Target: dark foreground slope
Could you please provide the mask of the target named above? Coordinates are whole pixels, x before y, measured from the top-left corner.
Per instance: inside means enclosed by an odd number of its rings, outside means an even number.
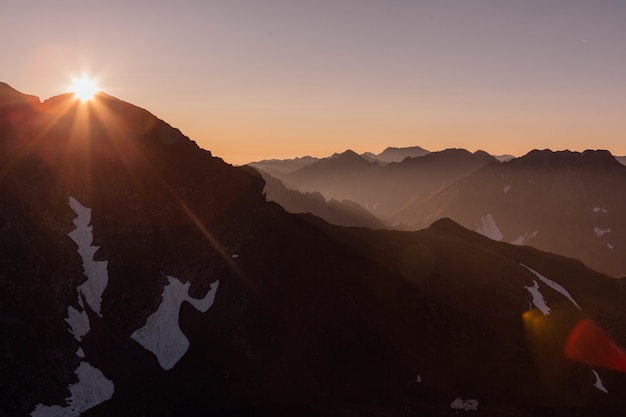
[[[574,344],[581,353],[573,360],[564,357],[564,345],[580,321],[589,318],[624,347],[626,322],[622,305],[626,292],[623,282],[594,272],[575,260],[490,240],[445,219],[418,233],[334,227],[315,217],[290,215],[262,197],[263,181],[254,170],[230,167],[148,112],[103,94],[89,105],[64,95],[40,104],[18,94],[0,103],[0,167],[0,415],[169,416],[262,416],[451,415],[457,411],[450,406],[478,407],[480,415],[513,416],[619,415],[626,380],[617,359],[598,363],[593,350],[617,347],[595,339],[592,344]],[[595,387],[601,381],[608,394]]]

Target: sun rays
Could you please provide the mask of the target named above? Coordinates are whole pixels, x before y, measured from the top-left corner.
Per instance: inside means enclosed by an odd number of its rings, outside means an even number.
[[[82,77],[74,79],[70,87],[70,91],[74,93],[75,97],[84,102],[92,99],[99,90],[96,80],[90,78],[86,76],[82,76]]]
[[[150,147],[164,146],[159,138],[159,128],[173,129],[149,113],[99,91],[96,81],[85,76],[74,80],[71,88],[74,95],[62,94],[45,100],[32,109],[32,115],[37,118],[36,129],[32,129],[6,157],[6,163],[0,169],[0,179],[8,175],[20,161],[36,155],[42,160],[56,187],[66,190],[81,190],[85,199],[97,198],[102,202],[102,195],[112,191],[101,187],[113,178],[123,178],[124,186],[113,187],[118,195],[133,195],[136,200],[156,190],[175,210],[177,205],[181,215],[176,217],[177,221],[192,225],[232,272],[255,292],[256,288],[233,258],[232,250],[228,250],[219,237],[210,230],[206,214],[200,207],[190,204],[189,197],[180,192],[175,182],[164,176],[156,160],[152,159]],[[161,218],[131,218],[133,223],[161,221]]]

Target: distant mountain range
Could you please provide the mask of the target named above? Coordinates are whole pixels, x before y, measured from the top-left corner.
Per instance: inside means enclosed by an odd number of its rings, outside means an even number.
[[[265,181],[264,191],[268,200],[277,202],[290,213],[311,213],[333,224],[345,226],[359,226],[377,229],[385,228],[384,223],[375,216],[356,203],[346,200],[339,201],[331,199],[327,202],[322,194],[318,192],[310,193],[287,189],[282,182],[263,171],[259,170]]]
[[[317,162],[319,158],[308,156],[299,158],[280,160],[279,159],[265,160],[248,164],[248,165],[252,166],[272,175],[287,174]]]
[[[480,232],[497,240],[529,245],[580,259],[592,267],[612,275],[626,275],[626,262],[622,259],[620,247],[626,247],[626,230],[620,217],[626,208],[626,198],[622,191],[626,185],[626,167],[607,151],[568,152],[534,151],[517,159],[504,155],[497,158],[480,151],[473,154],[461,149],[451,149],[416,157],[407,157],[399,163],[379,164],[349,151],[316,161],[295,171],[278,175],[289,188],[317,192],[335,199],[349,199],[359,204],[384,221],[388,227],[406,230],[417,230],[427,227],[439,218],[449,217],[466,227]]]
[[[613,275],[626,275],[626,259],[621,254],[626,245],[626,195],[622,190],[626,190],[626,166],[620,165],[608,151],[586,151],[582,153],[565,151],[556,152],[546,150],[531,152],[524,156],[505,163],[489,165],[450,186],[415,201],[397,214],[395,219],[414,229],[426,227],[433,221],[442,217],[450,217],[464,226],[487,235],[493,239],[528,245],[581,259],[589,266]]]
[[[426,155],[430,152],[418,146],[414,146],[412,147],[405,147],[401,148],[391,147],[387,147],[385,150],[378,154],[374,154],[370,152],[367,152],[361,155],[363,157],[371,161],[380,162],[378,163],[384,164],[392,162],[400,162],[407,158],[411,158]]]
[[[80,416],[292,416],[341,417],[373,415],[396,417],[417,415],[444,416],[472,409],[485,416],[578,416],[621,415],[626,387],[626,341],[625,282],[589,269],[578,260],[524,246],[495,241],[444,218],[419,231],[411,232],[335,226],[311,214],[292,215],[264,197],[265,181],[255,169],[228,165],[146,110],[102,93],[84,104],[68,94],[41,101],[0,83],[0,416]],[[381,165],[350,154],[336,157],[358,172],[424,173],[423,163],[448,155],[458,165],[455,176],[472,166],[496,169],[502,165],[487,154],[455,150]],[[590,210],[592,215],[612,215],[611,201],[594,201],[601,211]],[[591,153],[582,165],[607,157]],[[515,182],[506,194],[512,197],[521,185]],[[451,174],[442,183],[454,184]]]
[[[471,173],[496,159],[484,152],[480,151],[473,153],[459,149],[449,149],[439,152],[428,153],[420,157],[406,157],[400,162],[391,162],[384,165],[368,159],[349,150],[314,162],[294,171],[283,173],[274,170],[272,174],[282,181],[288,188],[304,192],[319,192],[329,199],[342,200],[346,199],[357,203],[383,220],[388,219],[412,199],[423,194],[437,190]],[[262,170],[260,166],[252,164]]]
[[[274,176],[284,174],[288,174],[312,164],[324,158],[319,158],[307,156],[296,158],[282,160],[278,159],[264,160],[256,162],[252,162],[248,164]],[[390,162],[400,162],[406,158],[426,155],[430,152],[418,146],[400,148],[392,147],[387,148],[379,154],[374,154],[369,151],[359,155],[369,162],[377,162],[384,165]],[[329,158],[337,157],[337,154]]]

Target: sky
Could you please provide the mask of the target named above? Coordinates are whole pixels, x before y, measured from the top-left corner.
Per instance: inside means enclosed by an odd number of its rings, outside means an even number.
[[[68,92],[73,78],[83,75],[95,78],[104,92],[144,108],[175,127],[215,155],[235,165],[270,158],[288,158],[307,155],[322,157],[346,150],[379,152],[388,146],[421,146],[432,151],[455,147],[520,156],[533,149],[608,149],[616,155],[626,155],[626,0],[229,0],[179,1],[3,0],[0,4],[0,80],[25,93],[45,98]]]

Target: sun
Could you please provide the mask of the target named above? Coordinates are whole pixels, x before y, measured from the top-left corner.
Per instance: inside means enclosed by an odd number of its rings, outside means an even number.
[[[96,81],[85,76],[75,79],[69,89],[74,93],[75,97],[84,102],[93,99],[94,95],[99,91]]]

